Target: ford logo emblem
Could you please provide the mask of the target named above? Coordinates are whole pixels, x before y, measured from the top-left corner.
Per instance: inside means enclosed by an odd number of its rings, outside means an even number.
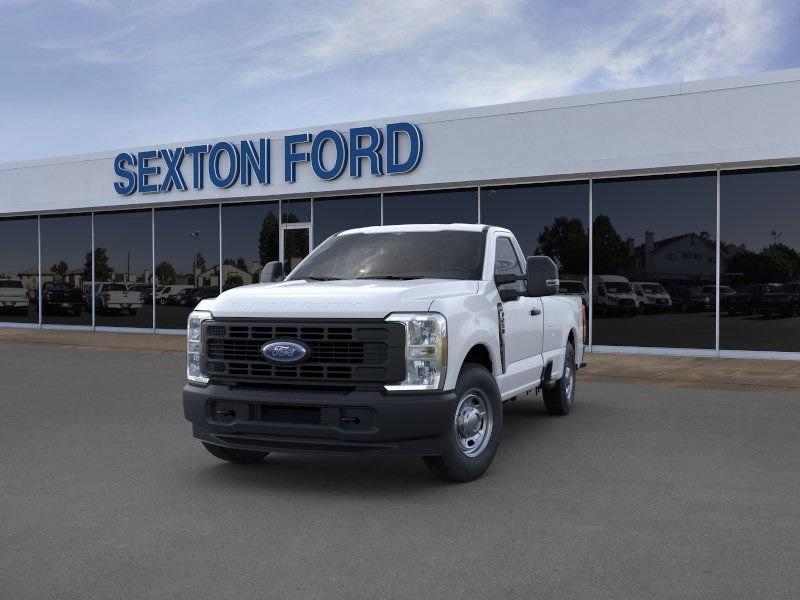
[[[262,346],[261,351],[264,357],[271,362],[281,364],[290,364],[302,361],[310,352],[310,348],[306,345],[300,342],[279,340],[268,343]]]

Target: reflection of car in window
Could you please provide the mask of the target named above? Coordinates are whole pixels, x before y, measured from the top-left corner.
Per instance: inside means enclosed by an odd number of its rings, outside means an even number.
[[[593,310],[600,315],[616,315],[633,316],[639,312],[639,302],[628,279],[618,275],[598,275],[593,278]]]
[[[701,287],[688,285],[686,286],[678,286],[670,287],[669,292],[675,309],[682,312],[697,312],[708,311],[712,309],[713,305],[711,297],[703,291]]]
[[[9,313],[28,314],[29,299],[28,294],[21,280],[17,279],[0,279],[0,311]]]
[[[559,286],[559,294],[566,295],[576,295],[581,297],[583,305],[588,307],[588,292],[584,282],[577,280],[570,280],[560,279]]]
[[[725,311],[732,316],[741,314],[746,315],[752,315],[757,313],[760,309],[761,298],[765,294],[778,291],[781,284],[773,283],[763,283],[761,284],[749,284],[737,292],[726,297],[721,297],[721,309]]]
[[[126,284],[120,283],[97,283],[95,287],[95,309],[98,314],[115,314],[126,312],[131,316],[135,315],[137,311],[142,305],[142,298],[140,292],[129,288]]]
[[[638,300],[640,311],[649,313],[664,312],[672,309],[672,300],[670,295],[662,285],[656,282],[632,282],[632,286]]]
[[[782,316],[787,317],[796,316],[800,316],[800,284],[784,284],[762,294],[758,303],[758,311],[766,317],[775,316]]]
[[[42,288],[42,310],[45,315],[56,313],[71,313],[78,317],[82,314],[84,306],[84,300],[81,289],[66,283],[60,283],[46,282]]]

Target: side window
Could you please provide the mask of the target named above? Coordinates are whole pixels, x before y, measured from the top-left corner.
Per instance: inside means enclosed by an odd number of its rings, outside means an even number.
[[[496,242],[494,272],[495,275],[523,275],[524,273],[511,241],[509,237],[499,237]],[[498,291],[507,290],[513,290],[521,293],[525,293],[525,282],[521,280],[516,282],[505,284],[498,286]]]

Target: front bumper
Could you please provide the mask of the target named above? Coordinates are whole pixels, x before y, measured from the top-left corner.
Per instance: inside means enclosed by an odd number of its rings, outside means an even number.
[[[345,455],[390,455],[425,456],[442,454],[445,439],[451,428],[456,402],[455,392],[408,392],[390,394],[379,390],[361,391],[266,389],[240,389],[219,385],[203,387],[186,384],[183,389],[184,416],[192,423],[194,436],[204,442],[232,448],[295,453],[321,453]]]

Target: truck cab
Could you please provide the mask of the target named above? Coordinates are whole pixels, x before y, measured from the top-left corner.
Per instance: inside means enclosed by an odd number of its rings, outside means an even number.
[[[184,412],[196,436],[214,456],[230,462],[255,463],[271,452],[286,452],[421,456],[432,471],[448,479],[466,481],[482,475],[493,459],[502,436],[503,402],[541,393],[549,414],[569,414],[574,400],[577,368],[582,365],[587,316],[580,297],[559,295],[557,266],[547,257],[525,257],[513,234],[507,229],[480,225],[452,224],[371,227],[340,232],[322,243],[283,280],[279,263],[264,266],[261,283],[236,288],[200,302],[188,319],[187,382],[183,391]]]

